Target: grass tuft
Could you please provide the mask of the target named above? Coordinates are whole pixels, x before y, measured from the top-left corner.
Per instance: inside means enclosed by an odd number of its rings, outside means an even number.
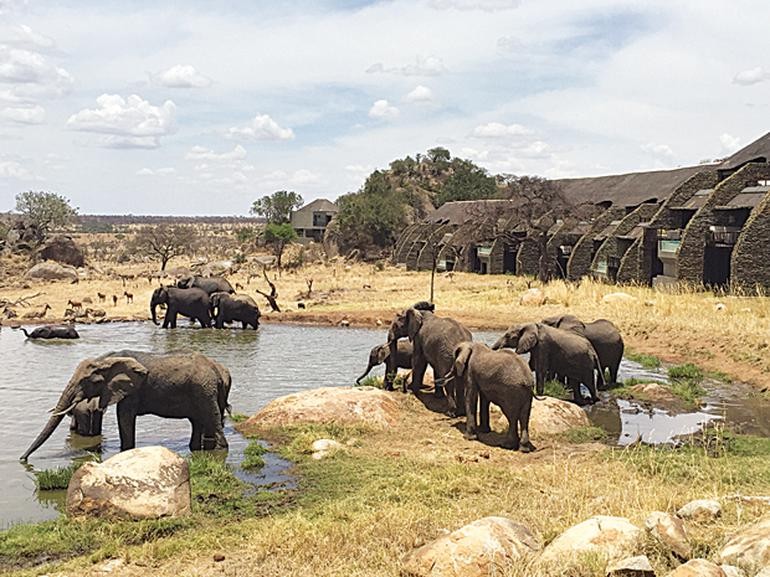
[[[263,456],[267,451],[267,450],[258,439],[251,439],[244,451],[244,457],[241,463],[242,469],[251,471],[261,469],[265,464]]]
[[[606,440],[608,436],[606,431],[600,427],[592,426],[584,426],[570,429],[563,434],[562,438],[566,441],[573,444],[579,444],[593,442],[598,442]]]
[[[74,473],[79,467],[79,465],[74,464],[64,467],[59,467],[52,469],[43,470],[34,472],[35,478],[35,482],[37,489],[42,491],[53,490],[60,490],[67,489],[71,478]]]
[[[671,380],[670,389],[673,394],[680,398],[693,407],[699,406],[706,392],[701,383],[704,377],[703,371],[698,367],[690,363],[681,365],[673,366],[668,369],[668,373]]]
[[[630,360],[639,364],[644,368],[650,370],[659,368],[661,365],[661,360],[656,356],[650,354],[638,353],[626,350],[625,357]]]

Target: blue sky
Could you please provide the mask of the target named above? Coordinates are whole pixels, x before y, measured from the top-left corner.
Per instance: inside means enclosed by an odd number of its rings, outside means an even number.
[[[49,2],[0,0],[0,210],[12,210],[16,193],[26,190],[51,190],[66,196],[85,213],[245,214],[254,199],[279,189],[294,189],[307,199],[336,196],[360,188],[367,173],[395,159],[440,145],[497,173],[537,174],[554,178],[676,167],[725,156],[769,131],[770,58],[767,54],[765,24],[770,18],[770,5],[761,0],[699,1],[422,0],[291,2]]]

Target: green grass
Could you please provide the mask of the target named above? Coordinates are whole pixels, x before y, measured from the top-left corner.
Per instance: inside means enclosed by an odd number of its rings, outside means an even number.
[[[38,490],[46,491],[47,490],[60,490],[67,489],[70,480],[75,471],[80,467],[76,463],[65,467],[59,467],[52,469],[43,470],[34,472],[35,478],[35,483]]]
[[[261,469],[265,463],[263,456],[268,450],[256,439],[251,439],[244,451],[244,457],[241,463],[242,469],[251,471]]]
[[[239,423],[247,420],[249,417],[248,415],[241,413],[233,413],[230,417],[231,421],[235,423]]]
[[[706,392],[701,383],[704,377],[703,371],[698,367],[690,363],[681,365],[673,366],[668,369],[669,378],[671,379],[670,389],[672,393],[683,400],[691,407],[698,407],[701,403],[702,399]]]
[[[687,364],[673,366],[668,369],[669,378],[672,380],[683,380],[702,381],[704,376],[703,371],[695,365],[691,363],[685,363]]]
[[[377,388],[381,389],[384,387],[384,383],[383,378],[373,375],[371,375],[366,377],[359,383],[355,386],[365,386]]]
[[[637,353],[626,350],[625,355],[626,358],[641,365],[644,369],[655,369],[661,367],[661,360],[657,357],[653,355],[642,353]]]
[[[572,393],[561,382],[554,380],[546,381],[544,385],[544,393],[545,395],[564,400],[570,400],[572,397]]]
[[[592,426],[584,426],[570,429],[563,434],[562,438],[569,443],[578,444],[603,441],[607,438],[607,432],[600,427]]]

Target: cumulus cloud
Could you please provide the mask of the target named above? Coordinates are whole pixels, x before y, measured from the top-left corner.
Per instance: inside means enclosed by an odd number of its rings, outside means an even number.
[[[185,158],[189,160],[195,160],[215,162],[230,162],[245,159],[247,152],[245,148],[239,144],[230,151],[222,153],[215,153],[214,151],[201,146],[195,146],[187,153]],[[200,166],[207,168],[205,163]]]
[[[36,105],[30,105],[32,106],[10,107],[0,109],[0,118],[20,124],[42,124],[45,120],[45,110],[42,106]]]
[[[136,174],[140,176],[164,176],[176,174],[176,170],[172,167],[163,167],[154,170],[146,167],[137,171]]]
[[[102,146],[114,148],[156,148],[160,145],[159,138],[175,131],[175,119],[176,107],[173,101],[167,99],[162,106],[154,106],[138,95],[132,95],[125,99],[119,95],[104,94],[97,98],[97,109],[84,109],[72,115],[67,121],[69,129],[111,135],[101,141]]]
[[[65,69],[58,67],[51,63],[47,57],[37,52],[0,44],[0,83],[6,83],[11,84],[14,91],[18,89],[20,93],[51,93],[58,96],[68,93],[74,83],[74,79]],[[26,85],[25,89],[16,85]]]
[[[436,76],[442,74],[446,69],[441,58],[434,56],[429,56],[425,57],[417,56],[415,63],[401,66],[385,66],[381,61],[371,65],[365,72],[371,74],[385,73],[386,74],[398,74],[406,76]]]
[[[212,82],[211,79],[198,72],[194,66],[178,64],[154,76],[156,82],[166,87],[173,88],[201,88],[210,86]]]
[[[476,126],[471,134],[478,138],[502,138],[518,136],[525,136],[533,134],[531,130],[519,124],[513,124],[507,125],[497,122],[493,122]]]
[[[294,139],[295,135],[291,128],[283,128],[267,114],[257,114],[251,121],[244,126],[231,127],[227,133],[228,138],[246,140],[289,140]]]
[[[409,102],[418,103],[431,102],[433,99],[433,94],[430,88],[422,85],[419,85],[416,87],[405,96],[405,101]]]
[[[476,10],[489,11],[508,10],[520,7],[521,0],[430,0],[429,5],[433,8],[441,10],[451,9],[462,10]]]
[[[379,119],[392,119],[398,116],[399,112],[398,108],[391,105],[385,98],[374,102],[368,113],[369,117]]]
[[[0,35],[3,39],[3,43],[9,45],[37,50],[49,50],[55,47],[55,43],[53,39],[42,34],[35,32],[31,27],[22,24],[14,26],[0,27]]]
[[[764,81],[770,79],[770,72],[766,71],[760,66],[754,68],[741,71],[733,78],[732,83],[746,86],[756,84]]]
[[[723,151],[727,153],[732,153],[739,149],[740,145],[740,139],[734,136],[727,133],[723,133],[719,138]]]
[[[660,159],[670,160],[674,158],[674,153],[671,147],[665,144],[656,144],[651,142],[641,146],[642,151]]]
[[[0,160],[0,178],[4,178],[22,180],[35,180],[34,176],[31,172],[16,161],[10,160]]]

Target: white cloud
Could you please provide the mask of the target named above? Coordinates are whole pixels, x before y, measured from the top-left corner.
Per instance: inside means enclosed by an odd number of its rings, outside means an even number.
[[[723,151],[727,153],[732,153],[739,149],[741,143],[739,138],[734,136],[727,133],[722,133],[719,138]]]
[[[210,86],[212,82],[211,79],[198,72],[194,66],[178,64],[154,76],[154,79],[161,85],[171,88],[201,88]]]
[[[368,113],[369,117],[380,119],[393,119],[399,115],[399,109],[391,105],[386,99],[382,99],[374,102]]]
[[[406,76],[436,76],[442,74],[446,69],[441,58],[434,56],[430,56],[424,57],[418,56],[413,64],[393,67],[387,67],[381,62],[373,63],[366,71],[367,74],[375,74],[379,73],[394,74],[400,74]]]
[[[0,109],[0,118],[21,124],[42,124],[45,120],[45,109],[39,105],[30,105],[32,106],[10,107]]]
[[[75,79],[64,69],[53,65],[46,56],[36,52],[0,44],[0,83],[7,83],[12,85],[12,90],[22,93],[50,93],[56,96],[60,96],[69,92]]]
[[[472,10],[493,11],[514,9],[520,6],[522,0],[430,0],[430,6],[438,10],[454,9],[463,11]]]
[[[289,140],[294,139],[295,135],[291,128],[283,128],[267,114],[258,114],[251,121],[244,126],[231,127],[227,132],[227,136],[232,139],[253,140]]]
[[[221,153],[215,153],[214,151],[201,146],[195,146],[187,153],[185,158],[189,160],[198,160],[216,162],[225,162],[236,161],[245,159],[247,152],[245,148],[239,144],[234,147],[232,151]],[[208,168],[206,164],[198,165]]]
[[[0,178],[7,178],[27,181],[36,179],[32,173],[16,161],[10,160],[4,161],[0,159]]]
[[[770,79],[770,72],[765,71],[761,66],[741,71],[733,79],[732,83],[746,86],[756,84],[764,81]]]
[[[416,87],[405,96],[404,100],[408,102],[418,103],[431,102],[433,99],[433,94],[430,88],[422,85],[419,85]]]
[[[651,142],[641,146],[641,150],[655,157],[662,159],[669,160],[673,159],[675,155],[672,149],[669,145],[665,144],[656,144]]]
[[[36,32],[30,27],[21,23],[20,25],[5,27],[0,27],[0,36],[5,44],[37,50],[48,50],[55,47],[55,43],[53,39],[42,34]]]
[[[175,174],[176,170],[172,167],[165,167],[159,168],[155,170],[145,167],[136,172],[137,175],[142,176],[166,176]]]
[[[290,179],[290,184],[299,184],[297,185],[314,183],[318,182],[320,178],[318,174],[306,169],[299,169],[293,173]]]
[[[516,136],[525,136],[533,134],[531,130],[519,124],[513,124],[507,125],[497,122],[492,122],[476,126],[473,131],[473,136],[479,138],[502,138]]]
[[[137,171],[136,174],[140,176],[151,176],[155,174],[155,173],[152,169],[148,168],[145,167]]]
[[[103,94],[97,98],[97,108],[81,110],[67,119],[67,126],[74,130],[111,135],[100,141],[101,146],[113,148],[156,148],[160,145],[159,138],[175,131],[175,119],[176,107],[173,101],[167,99],[162,106],[154,106],[139,96],[132,95],[125,99],[119,95]]]

